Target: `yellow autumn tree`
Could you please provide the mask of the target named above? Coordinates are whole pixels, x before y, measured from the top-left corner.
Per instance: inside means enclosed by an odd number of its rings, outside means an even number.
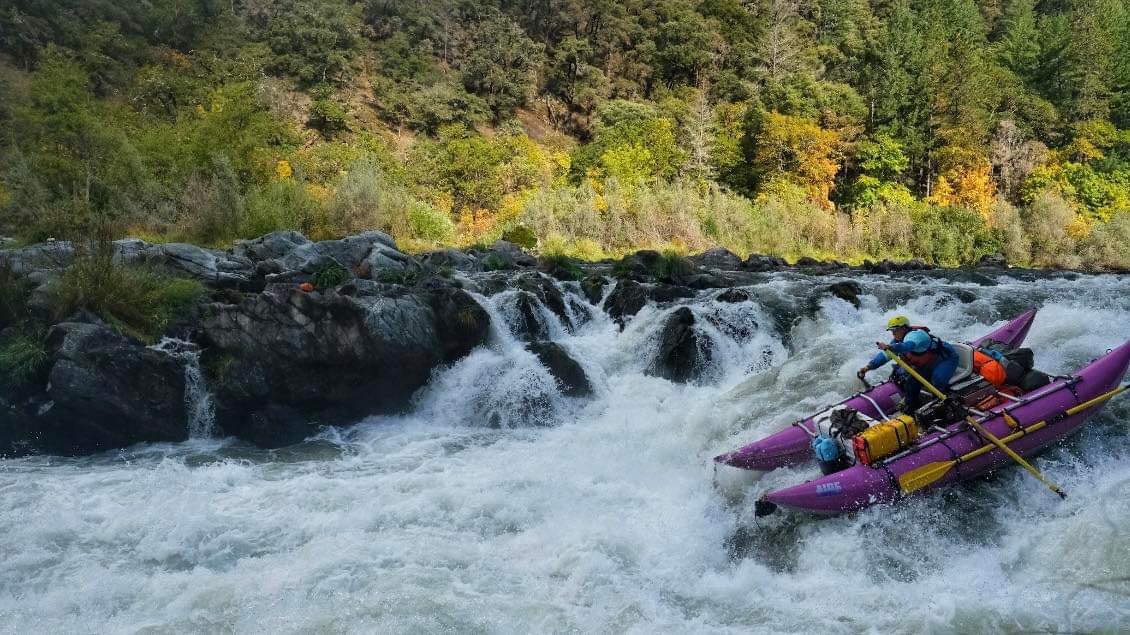
[[[928,200],[931,203],[945,207],[961,207],[977,210],[986,220],[990,217],[995,199],[995,184],[992,177],[992,168],[989,160],[978,152],[958,147],[947,147],[938,153],[939,175]]]
[[[757,183],[762,188],[777,180],[784,180],[803,187],[812,201],[827,209],[832,207],[829,196],[834,184],[835,177],[840,168],[840,137],[838,133],[821,128],[818,123],[810,119],[769,112],[761,115],[749,137],[754,149],[751,168]]]

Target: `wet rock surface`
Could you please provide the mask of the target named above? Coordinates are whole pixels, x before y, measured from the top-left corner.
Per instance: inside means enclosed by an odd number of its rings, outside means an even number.
[[[647,374],[664,378],[677,383],[686,383],[694,381],[701,377],[712,356],[712,348],[709,340],[698,333],[694,328],[696,321],[694,314],[688,307],[681,307],[668,316],[660,335],[660,345],[655,358],[647,370]]]
[[[595,389],[578,361],[551,339],[558,326],[572,333],[602,310],[622,329],[650,302],[666,314],[647,373],[677,382],[700,381],[715,352],[701,327],[748,337],[757,327],[748,316],[737,331],[711,313],[700,326],[693,311],[678,302],[758,303],[772,327],[787,344],[793,324],[820,309],[819,299],[831,295],[858,307],[867,288],[846,275],[870,272],[917,285],[942,283],[937,302],[976,303],[980,288],[996,285],[1002,274],[1022,280],[1079,276],[1073,272],[1010,269],[1001,255],[989,255],[969,269],[937,269],[919,261],[866,263],[860,268],[805,258],[792,265],[777,257],[753,254],[744,259],[719,247],[688,258],[643,249],[618,261],[590,263],[561,258],[535,258],[513,243],[499,240],[486,249],[445,249],[414,256],[403,253],[386,233],[371,231],[337,240],[313,241],[296,232],[282,230],[220,250],[185,244],[152,244],[132,238],[111,243],[113,262],[125,266],[149,266],[203,283],[209,296],[191,312],[173,322],[166,334],[191,340],[202,349],[202,371],[214,401],[217,430],[264,447],[280,447],[305,439],[323,426],[349,424],[371,414],[403,412],[439,368],[459,361],[490,341],[496,326],[512,331],[553,375],[563,395],[585,397]],[[143,442],[184,440],[187,434],[185,361],[120,334],[91,313],[81,312],[53,325],[52,290],[82,250],[63,240],[31,246],[0,246],[0,268],[26,291],[27,314],[47,332],[44,362],[32,377],[0,385],[0,453],[86,454]],[[508,324],[495,326],[482,300],[508,293]],[[758,291],[770,279],[795,285],[796,298]],[[0,323],[0,337],[12,336],[17,325]],[[998,306],[1002,314],[1018,307]]]
[[[585,397],[593,394],[593,387],[582,367],[561,345],[551,342],[537,342],[526,345],[526,349],[537,356],[541,362],[555,379],[562,390],[562,394],[571,397]]]

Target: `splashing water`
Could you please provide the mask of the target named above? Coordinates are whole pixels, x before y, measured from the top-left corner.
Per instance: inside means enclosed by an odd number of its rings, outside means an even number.
[[[200,366],[200,350],[195,344],[182,340],[166,337],[150,348],[166,353],[184,363],[186,417],[188,421],[188,435],[190,439],[199,439],[211,437],[214,433],[215,415],[213,400]]]
[[[596,391],[589,400],[563,398],[550,375],[512,334],[507,296],[479,297],[495,322],[490,344],[436,374],[407,417],[376,417],[285,450],[265,451],[217,440],[145,446],[85,459],[34,458],[0,461],[0,631],[23,632],[170,630],[456,632],[779,632],[1116,631],[1130,629],[1130,496],[1130,401],[1114,401],[1067,445],[1045,454],[1038,466],[1070,493],[1063,503],[1019,470],[863,513],[828,519],[781,514],[754,522],[748,502],[765,488],[811,476],[802,468],[770,474],[743,499],[731,504],[712,487],[710,457],[748,442],[857,389],[853,373],[870,355],[888,316],[897,310],[950,339],[976,338],[1032,304],[1042,308],[1027,341],[1044,371],[1067,373],[1130,337],[1130,279],[1106,276],[1020,281],[1003,277],[991,288],[876,275],[857,277],[864,290],[860,309],[822,294],[830,279],[776,273],[749,291],[752,301],[724,306],[708,291],[687,302],[715,353],[701,383],[679,386],[646,374],[666,316],[678,306],[644,308],[622,332],[600,310],[572,333],[547,321],[551,336],[582,364]]]

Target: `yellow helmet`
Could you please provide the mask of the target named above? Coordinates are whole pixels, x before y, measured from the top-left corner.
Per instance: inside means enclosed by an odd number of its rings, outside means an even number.
[[[898,315],[889,319],[887,323],[887,330],[892,330],[896,328],[910,326],[910,321],[906,316]]]

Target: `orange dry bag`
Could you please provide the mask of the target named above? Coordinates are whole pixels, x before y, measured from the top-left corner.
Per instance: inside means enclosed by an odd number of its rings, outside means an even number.
[[[974,351],[973,369],[985,379],[995,386],[1000,386],[1005,383],[1006,373],[1005,369],[1000,362],[986,354],[979,351]]]

